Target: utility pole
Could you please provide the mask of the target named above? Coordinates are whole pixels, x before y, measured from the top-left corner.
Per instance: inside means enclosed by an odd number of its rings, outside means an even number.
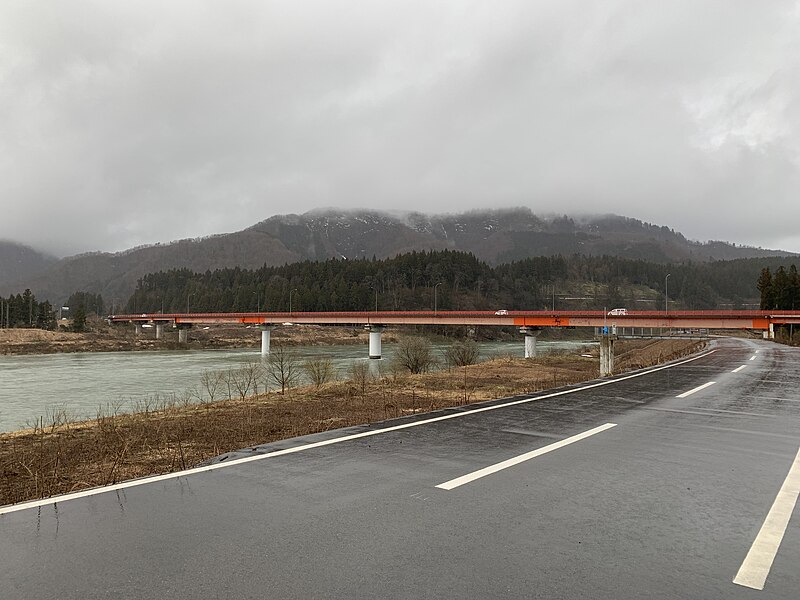
[[[438,286],[442,285],[444,283],[442,282],[438,282],[434,287],[434,314],[436,315],[438,311],[438,297],[437,299]]]
[[[665,314],[669,313],[668,312],[668,279],[672,273],[668,273],[665,278]]]

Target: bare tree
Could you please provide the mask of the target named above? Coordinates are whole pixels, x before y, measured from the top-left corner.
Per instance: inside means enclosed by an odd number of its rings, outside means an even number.
[[[285,393],[286,388],[291,386],[296,382],[300,375],[300,364],[296,355],[290,351],[282,344],[275,344],[269,355],[267,363],[267,371],[271,380],[281,387],[281,394]]]
[[[221,373],[222,381],[225,384],[227,393],[227,399],[231,400],[233,396],[233,388],[234,390],[233,381],[235,379],[234,370],[232,369],[228,369]]]
[[[414,374],[422,373],[430,369],[434,362],[431,344],[426,338],[414,336],[410,336],[401,339],[398,345],[398,349],[394,360],[403,367],[407,369]]]
[[[224,376],[222,372],[218,371],[205,370],[201,373],[200,382],[207,395],[209,402],[213,402],[221,384],[222,384]]]
[[[334,379],[335,373],[331,359],[326,357],[313,357],[306,360],[303,364],[303,371],[314,386],[318,388],[324,384]]]
[[[260,365],[251,362],[235,370],[231,371],[231,382],[233,387],[237,392],[243,401],[251,390],[257,393],[257,382],[259,377]]]
[[[461,341],[457,341],[445,350],[444,357],[448,365],[460,367],[477,363],[479,355],[478,344],[473,340],[468,339]]]
[[[362,396],[366,395],[366,392],[370,382],[374,379],[370,371],[370,365],[364,361],[355,361],[351,366],[351,379],[353,383],[359,390]]]

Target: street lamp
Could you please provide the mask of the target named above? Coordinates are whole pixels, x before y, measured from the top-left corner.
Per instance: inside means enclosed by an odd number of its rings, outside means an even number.
[[[188,315],[190,308],[190,296],[192,295],[191,293],[187,293],[187,305],[186,312]]]
[[[297,291],[297,288],[295,288],[290,291],[289,302],[289,312],[291,315],[292,311],[292,294]]]
[[[665,278],[665,314],[668,313],[668,279],[672,273],[668,273]]]
[[[438,310],[438,296],[437,298],[438,287],[444,283],[442,282],[438,282],[434,287],[434,313],[437,314]]]

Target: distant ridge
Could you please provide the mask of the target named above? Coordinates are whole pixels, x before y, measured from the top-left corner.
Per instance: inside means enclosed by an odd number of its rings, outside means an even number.
[[[38,251],[28,246],[9,241],[0,240],[0,284],[25,278],[43,272],[58,262],[57,258]]]
[[[134,290],[137,279],[148,273],[175,268],[203,271],[226,267],[257,268],[265,264],[271,266],[304,260],[384,258],[415,250],[448,249],[470,252],[493,265],[541,255],[608,255],[661,263],[794,256],[789,252],[746,247],[719,241],[701,242],[691,241],[672,229],[617,215],[583,216],[537,216],[528,208],[476,210],[459,214],[427,215],[418,212],[394,213],[371,210],[318,209],[301,215],[293,214],[274,216],[238,232],[141,247],[117,253],[89,253],[60,260],[31,254],[28,259],[14,259],[17,266],[0,279],[0,294],[5,295],[29,287],[40,297],[59,302],[75,291],[101,292],[107,301],[127,299]],[[5,264],[9,256],[19,256],[20,246],[4,246],[0,242],[0,265]]]

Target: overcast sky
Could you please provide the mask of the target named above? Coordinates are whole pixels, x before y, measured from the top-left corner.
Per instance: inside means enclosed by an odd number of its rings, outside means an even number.
[[[773,1],[493,1],[285,0],[155,2],[2,0],[0,14],[0,236],[61,255],[93,250],[119,250],[135,245],[238,230],[273,215],[329,206],[452,212],[481,207],[527,206],[539,213],[616,213],[672,227],[697,240],[717,239],[800,251],[800,3]]]

